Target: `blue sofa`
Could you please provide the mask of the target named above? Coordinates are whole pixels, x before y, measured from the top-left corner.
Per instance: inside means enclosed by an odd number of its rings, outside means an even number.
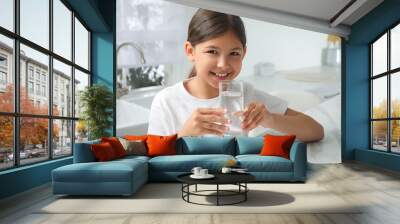
[[[231,159],[235,159],[242,168],[247,168],[249,172],[255,176],[256,181],[263,182],[305,182],[307,161],[306,156],[306,144],[296,140],[291,147],[289,160],[281,157],[271,156],[262,156],[258,155],[263,145],[263,137],[186,137],[178,139],[176,146],[177,155],[167,156],[159,156],[151,158],[146,156],[129,156],[116,160],[104,162],[96,162],[89,145],[100,142],[96,141],[75,144],[75,149],[73,159],[74,163],[52,170],[52,185],[54,194],[83,195],[129,195],[133,194],[148,181],[156,182],[165,181],[175,181],[178,175],[189,172],[194,167],[199,166],[208,169],[212,172],[217,172]]]

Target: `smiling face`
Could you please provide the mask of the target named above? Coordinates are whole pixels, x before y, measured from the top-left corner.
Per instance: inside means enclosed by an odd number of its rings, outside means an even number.
[[[196,72],[196,81],[209,89],[209,90],[214,89],[218,90],[218,84],[220,80],[232,80],[236,78],[240,72],[242,64],[242,61],[246,52],[246,48],[242,44],[237,36],[231,31],[227,31],[222,35],[212,39],[205,41],[193,46],[188,42],[185,43],[185,51],[188,58],[193,62]]]

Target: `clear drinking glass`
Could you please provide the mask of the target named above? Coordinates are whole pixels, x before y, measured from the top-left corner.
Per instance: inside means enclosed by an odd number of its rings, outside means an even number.
[[[244,133],[241,127],[241,113],[243,112],[244,108],[243,86],[243,82],[239,81],[228,80],[224,80],[219,82],[219,97],[220,107],[225,108],[226,110],[226,118],[230,120],[231,122],[229,126],[229,131],[225,134],[230,135],[243,135]]]

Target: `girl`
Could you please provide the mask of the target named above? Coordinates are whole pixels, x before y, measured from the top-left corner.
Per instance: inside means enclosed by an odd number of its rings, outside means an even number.
[[[158,135],[171,135],[176,134],[180,137],[187,136],[196,136],[208,134],[223,135],[228,129],[230,121],[226,119],[222,108],[218,108],[218,84],[220,80],[234,80],[240,72],[243,59],[246,53],[246,38],[244,25],[240,17],[207,10],[199,9],[193,17],[189,25],[187,40],[184,45],[185,53],[194,66],[188,79],[160,91],[153,100],[150,113],[148,133]],[[323,127],[310,117],[287,107],[287,103],[283,100],[255,89],[250,84],[244,83],[244,101],[245,109],[241,115],[242,119],[241,129],[247,132],[259,126],[277,131],[296,135],[297,139],[305,142],[316,141],[323,138]]]

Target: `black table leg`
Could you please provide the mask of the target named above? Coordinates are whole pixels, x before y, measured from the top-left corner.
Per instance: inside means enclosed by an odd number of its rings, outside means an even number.
[[[219,206],[219,184],[217,184],[217,206]]]
[[[247,191],[248,193],[247,185],[247,181],[245,184],[245,200],[243,201],[247,201]]]

